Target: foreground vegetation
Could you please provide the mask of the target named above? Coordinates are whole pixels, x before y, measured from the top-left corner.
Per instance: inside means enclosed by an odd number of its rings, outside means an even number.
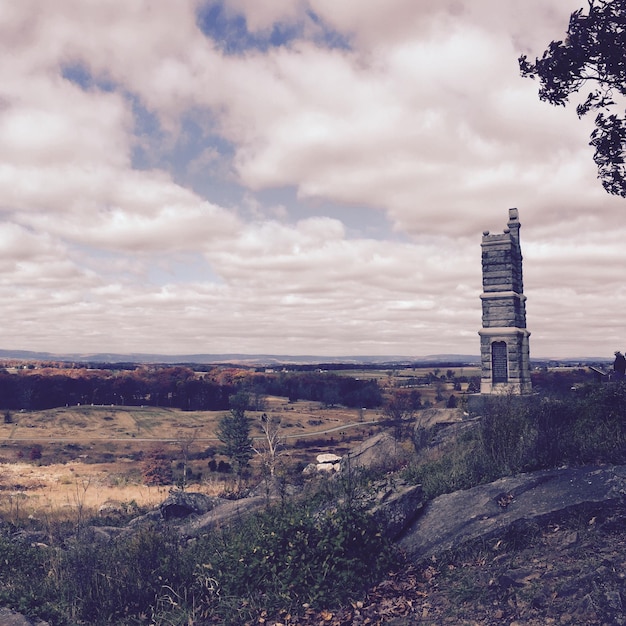
[[[626,464],[626,383],[605,385],[587,384],[557,395],[538,395],[530,397],[494,396],[485,399],[480,422],[476,428],[470,428],[439,446],[423,449],[405,471],[405,475],[413,482],[423,484],[425,497],[429,499],[445,493],[467,488],[513,474],[557,467],[607,463],[612,464]],[[431,435],[417,428],[415,432],[416,447],[421,448]]]
[[[348,499],[337,506],[338,490],[325,490],[307,498],[284,502],[261,513],[245,517],[229,527],[191,542],[182,541],[174,530],[151,524],[106,543],[93,542],[93,531],[77,530],[68,535],[58,526],[46,529],[56,540],[50,545],[35,545],[29,540],[15,540],[15,528],[5,526],[0,535],[0,604],[49,621],[53,624],[199,624],[208,623],[241,624],[268,613],[277,614],[280,610],[296,614],[304,608],[339,605],[363,594],[366,588],[382,576],[394,560],[391,545],[368,515]]]
[[[296,617],[315,611],[320,622],[336,608],[362,606],[365,599],[379,593],[374,585],[389,572],[416,573],[415,588],[422,593],[433,593],[431,578],[439,585],[462,585],[451,597],[462,604],[475,592],[465,595],[461,587],[469,584],[455,561],[447,569],[441,564],[406,565],[354,495],[376,477],[352,474],[338,479],[321,479],[305,486],[298,496],[286,497],[263,512],[190,542],[182,542],[174,530],[153,523],[104,543],[95,542],[91,525],[121,523],[125,520],[81,520],[77,524],[46,519],[15,525],[5,521],[0,528],[0,604],[60,626],[75,624],[236,624],[272,622],[297,623]],[[393,429],[413,449],[410,462],[394,472],[423,486],[426,498],[487,482],[504,475],[564,465],[626,462],[626,384],[561,387],[559,394],[547,393],[529,398],[501,397],[486,399],[480,420],[463,422],[456,435],[440,438],[438,431],[420,428],[420,412],[415,413],[415,421]],[[45,541],[38,543],[24,529],[44,531]],[[462,556],[466,563],[484,560],[483,554]],[[506,587],[503,598],[512,591]],[[502,561],[502,547],[497,557]]]

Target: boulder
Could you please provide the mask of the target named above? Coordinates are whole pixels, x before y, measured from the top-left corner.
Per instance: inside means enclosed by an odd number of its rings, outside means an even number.
[[[116,500],[108,500],[98,507],[98,514],[102,517],[121,517],[125,515],[133,513],[137,509],[136,505]]]
[[[0,608],[0,624],[3,626],[49,626],[48,622],[40,620],[32,621],[21,614],[7,608]]]
[[[342,459],[341,466],[342,470],[346,471],[350,469],[376,469],[381,470],[394,469],[403,463],[408,457],[408,453],[394,437],[389,432],[383,432],[369,438],[353,450],[347,456]]]
[[[611,467],[601,467],[565,468],[541,471],[503,478],[489,484],[440,496],[427,504],[418,518],[404,533],[397,543],[413,561],[420,561],[441,552],[457,548],[465,543],[504,535],[508,531],[516,531],[557,520],[563,514],[581,510],[598,514],[626,501],[626,466]]]
[[[369,509],[373,517],[382,525],[386,536],[393,540],[397,539],[407,529],[417,516],[423,505],[423,491],[421,485],[398,484],[388,488],[378,491],[374,505]]]
[[[303,470],[303,475],[308,476],[320,473],[331,473],[340,471],[342,457],[335,454],[327,453],[317,455],[316,459],[316,463],[309,463]]]
[[[159,506],[160,511],[163,519],[168,520],[175,518],[184,518],[193,515],[203,515],[215,506],[219,499],[205,494],[194,492],[186,492],[178,490],[170,491],[169,496]]]
[[[198,536],[234,519],[239,518],[262,509],[268,502],[268,498],[262,495],[259,495],[237,500],[220,500],[211,510],[200,516],[192,519],[179,527],[179,531],[183,536],[188,537]]]
[[[338,455],[329,453],[324,453],[326,454],[321,454],[317,455],[316,460],[318,464],[332,464],[341,463],[342,457]]]
[[[109,543],[115,538],[122,536],[128,536],[132,531],[130,527],[106,526],[89,526],[82,530],[81,537],[83,541],[87,540],[94,544],[99,544],[101,545]]]
[[[310,476],[316,474],[318,470],[317,469],[317,464],[313,463],[308,463],[304,468],[302,472],[304,476]]]
[[[146,525],[150,525],[157,524],[163,521],[163,517],[161,513],[160,508],[157,508],[151,511],[150,511],[145,514],[134,518],[129,521],[126,526],[130,529],[134,529]]]

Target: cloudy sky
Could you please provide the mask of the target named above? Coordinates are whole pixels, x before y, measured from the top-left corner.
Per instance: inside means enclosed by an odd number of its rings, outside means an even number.
[[[509,207],[519,208],[532,357],[607,356],[626,347],[626,201],[606,195],[597,179],[588,137],[592,120],[578,120],[574,109],[555,108],[538,100],[536,82],[519,77],[517,58],[523,52],[534,58],[565,32],[570,12],[586,4],[578,0],[475,0],[106,0],[0,0],[0,348],[58,352],[237,353],[416,356],[443,353],[478,354],[481,313],[480,245],[483,229],[499,233],[506,225]]]

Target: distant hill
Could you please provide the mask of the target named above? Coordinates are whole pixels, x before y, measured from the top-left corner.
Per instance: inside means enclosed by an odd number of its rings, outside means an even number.
[[[463,354],[439,354],[420,356],[389,355],[377,356],[367,355],[363,356],[281,355],[225,353],[221,354],[184,354],[176,355],[129,353],[125,354],[111,353],[57,353],[0,349],[0,360],[53,361],[84,363],[110,363],[163,364],[169,365],[178,364],[224,364],[272,367],[282,365],[326,365],[338,364],[360,366],[367,365],[385,367],[420,364],[429,367],[439,365],[447,366],[464,365],[480,366],[480,356]],[[531,358],[531,363],[535,366],[559,364],[569,366],[612,363],[613,358],[599,357],[552,358]]]
[[[0,349],[0,359],[13,359],[29,361],[57,361],[87,363],[189,364],[236,364],[252,366],[274,366],[284,364],[306,365],[311,364],[353,364],[357,366],[366,364],[395,365],[422,363],[429,365],[438,363],[478,365],[481,357],[474,355],[445,354],[407,357],[394,355],[376,356],[338,356],[334,357],[314,355],[275,355],[253,354],[209,354],[173,355],[130,353],[126,354],[108,353],[56,353]]]

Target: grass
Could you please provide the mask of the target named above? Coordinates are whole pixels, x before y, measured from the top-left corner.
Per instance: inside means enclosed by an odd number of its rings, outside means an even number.
[[[362,595],[367,587],[381,576],[393,562],[393,551],[373,520],[353,503],[336,505],[342,494],[339,483],[333,490],[327,484],[324,492],[328,505],[320,510],[318,497],[286,501],[261,513],[244,517],[227,528],[210,533],[192,542],[182,542],[174,530],[147,525],[128,535],[122,534],[105,543],[94,541],[86,531],[87,517],[70,520],[71,535],[63,531],[64,519],[48,520],[47,535],[54,543],[35,547],[28,542],[20,543],[11,538],[12,528],[0,529],[0,602],[30,615],[50,620],[59,626],[80,623],[129,625],[149,622],[153,624],[258,623],[259,615],[278,614],[282,610],[297,611],[306,606],[322,608],[327,602],[339,604]],[[84,494],[78,489],[77,500]]]
[[[165,489],[144,486],[138,460],[153,447],[162,444],[175,467],[182,459],[182,446],[189,443],[189,465],[194,490],[214,495],[229,489],[228,476],[209,471],[208,461],[217,455],[216,425],[224,412],[190,412],[166,408],[141,407],[79,406],[40,411],[14,413],[12,424],[0,424],[0,515],[6,516],[20,494],[20,518],[49,516],[56,507],[71,512],[73,492],[76,482],[89,478],[90,486],[85,497],[85,506],[94,513],[107,501],[135,502],[142,507],[154,506],[165,498]],[[290,403],[285,398],[269,397],[266,401],[265,412],[281,417],[281,434],[286,437],[284,462],[297,469],[314,460],[317,453],[330,451],[342,453],[375,431],[371,425],[361,425],[358,411],[341,407],[323,408],[318,403],[305,401]],[[256,419],[261,412],[248,412],[253,419],[252,437],[262,434]],[[28,463],[34,445],[41,445],[41,459]],[[380,416],[378,411],[369,410],[365,419],[369,421]]]
[[[568,465],[572,466],[599,463],[621,464],[626,462],[626,383],[601,386],[593,385],[580,388],[569,396],[556,398],[546,397],[493,396],[484,403],[482,418],[475,427],[433,449],[428,449],[417,456],[404,474],[410,481],[422,484],[427,498],[467,488],[513,474]]]
[[[167,497],[168,488],[146,486],[138,478],[133,480],[111,472],[119,470],[119,463],[90,465],[78,462],[71,462],[67,464],[42,467],[26,463],[0,464],[0,517],[18,527],[37,521],[56,519],[68,520],[74,518],[80,505],[86,515],[97,516],[99,507],[108,502],[133,502],[142,508],[151,508]],[[211,496],[213,490],[207,485],[204,490]]]
[[[193,429],[197,440],[216,441],[215,426],[225,411],[183,411],[176,409],[145,407],[121,407],[84,406],[80,407],[66,407],[42,411],[27,411],[15,413],[12,424],[0,423],[0,440],[15,441],[49,441],[57,439],[64,439],[75,442],[103,439],[111,440],[119,438],[119,432],[133,434],[155,440],[176,440],[182,430]],[[290,403],[285,398],[269,397],[265,411],[247,412],[254,420],[264,412],[273,413],[282,417],[284,436],[291,437],[359,422],[359,411],[340,407],[322,408],[318,402],[301,401]],[[370,410],[366,413],[368,421],[380,416],[380,411]],[[318,423],[314,429],[308,424],[312,419]]]

